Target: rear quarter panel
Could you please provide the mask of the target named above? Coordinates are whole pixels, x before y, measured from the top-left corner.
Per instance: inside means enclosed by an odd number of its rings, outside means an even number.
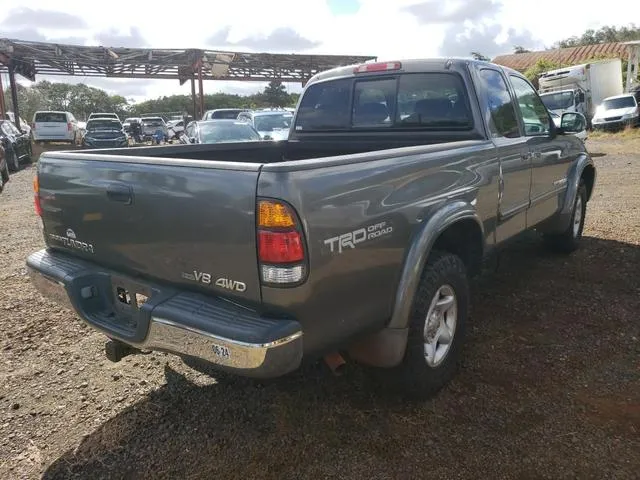
[[[263,303],[266,309],[283,310],[293,314],[303,324],[306,353],[315,353],[343,344],[355,336],[382,328],[390,317],[405,256],[425,220],[449,202],[462,199],[474,205],[483,223],[488,243],[493,243],[498,193],[498,161],[493,143],[486,141],[467,141],[427,146],[409,147],[348,156],[265,165],[258,181],[258,196],[284,199],[292,204],[302,219],[308,249],[310,273],[305,284],[292,288],[262,287]],[[340,244],[340,235],[353,241],[353,247]]]

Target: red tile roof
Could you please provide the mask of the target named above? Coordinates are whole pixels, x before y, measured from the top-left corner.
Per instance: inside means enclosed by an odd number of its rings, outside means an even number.
[[[503,55],[493,58],[494,63],[515,69],[522,72],[535,65],[538,60],[543,59],[565,65],[574,65],[579,64],[599,56],[608,56],[626,59],[628,46],[622,43],[604,43],[598,44],[566,48],[527,53]]]

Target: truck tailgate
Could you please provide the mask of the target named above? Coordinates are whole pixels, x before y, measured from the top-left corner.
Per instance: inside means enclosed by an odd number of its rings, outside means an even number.
[[[38,168],[39,185],[45,238],[48,245],[128,275],[162,281],[194,290],[213,292],[254,302],[260,302],[260,290],[256,252],[255,216],[256,188],[260,165],[182,160],[138,158],[108,155],[86,155],[70,159],[63,153],[50,152],[42,155]]]

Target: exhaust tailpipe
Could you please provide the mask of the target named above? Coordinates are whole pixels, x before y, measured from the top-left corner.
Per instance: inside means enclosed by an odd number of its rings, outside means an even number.
[[[343,374],[346,364],[346,362],[342,356],[338,352],[334,352],[326,355],[323,357],[325,362],[334,375],[339,376]]]

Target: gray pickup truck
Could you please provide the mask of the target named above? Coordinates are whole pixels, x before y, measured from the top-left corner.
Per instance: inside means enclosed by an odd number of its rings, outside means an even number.
[[[557,127],[531,84],[520,73],[488,63],[453,58],[364,64],[321,72],[309,81],[300,100],[287,141],[147,147],[86,152],[47,152],[41,156],[34,181],[35,207],[42,220],[46,248],[31,255],[26,262],[33,282],[43,293],[71,307],[83,320],[108,336],[107,353],[112,361],[139,350],[166,351],[215,365],[219,370],[257,378],[279,377],[298,368],[304,359],[325,359],[333,368],[350,358],[383,379],[373,383],[421,398],[435,393],[455,375],[469,310],[469,278],[481,272],[484,260],[527,229],[537,229],[550,246],[568,253],[579,247],[587,205],[597,175],[592,160],[575,133],[584,130],[585,119],[578,113],[565,113]]]

